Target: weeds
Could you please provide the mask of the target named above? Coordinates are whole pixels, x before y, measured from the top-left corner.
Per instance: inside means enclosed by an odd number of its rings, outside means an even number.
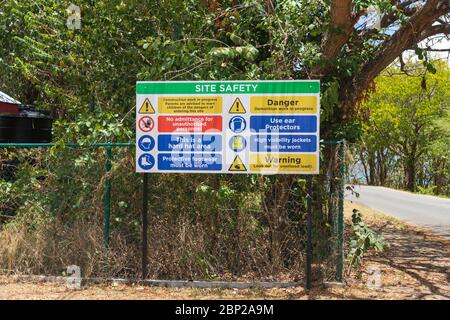
[[[379,251],[383,251],[385,246],[384,238],[381,235],[377,234],[372,230],[362,220],[361,214],[358,209],[353,209],[352,220],[352,236],[350,240],[350,250],[347,259],[349,261],[349,265],[348,273],[350,274],[353,269],[358,268],[361,264],[363,258],[368,251],[372,250]]]

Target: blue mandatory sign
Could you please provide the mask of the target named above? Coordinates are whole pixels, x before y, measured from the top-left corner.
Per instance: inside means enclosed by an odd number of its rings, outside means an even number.
[[[250,128],[252,132],[289,133],[313,133],[317,132],[317,116],[303,115],[298,116],[296,115],[288,115],[286,116],[275,115],[271,116],[251,116],[250,121]]]
[[[229,141],[229,147],[235,152],[239,152],[245,149],[247,145],[247,141],[246,141],[245,137],[238,135],[237,136],[233,136]]]
[[[139,148],[144,151],[151,151],[155,146],[155,142],[154,138],[148,135],[145,135],[141,137],[138,142]]]
[[[285,134],[281,135],[252,135],[250,139],[250,152],[281,152],[285,153],[288,152],[316,152],[317,148],[317,137],[314,135],[292,135]]]
[[[144,170],[149,170],[153,168],[155,164],[155,158],[150,154],[142,154],[139,158],[138,163],[140,167]]]
[[[197,170],[206,171],[218,171],[222,170],[222,154],[194,154],[190,153],[186,154],[160,153],[158,155],[158,170],[170,171],[177,170],[184,170],[193,171]]]
[[[229,127],[232,131],[236,133],[240,133],[244,131],[245,130],[247,125],[246,121],[243,117],[239,116],[235,116],[231,118],[229,122]]]
[[[168,134],[158,135],[158,151],[175,152],[201,152],[205,151],[210,152],[218,152],[222,151],[222,137],[219,135],[204,135]]]

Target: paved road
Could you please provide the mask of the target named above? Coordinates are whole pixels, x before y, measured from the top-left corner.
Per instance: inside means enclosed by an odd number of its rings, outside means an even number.
[[[373,209],[395,217],[401,220],[420,226],[427,228],[440,235],[450,238],[450,199],[447,199],[424,195],[419,195],[387,188],[370,186],[358,185],[353,189],[361,195],[357,199],[350,191],[346,190],[346,199],[359,203]]]

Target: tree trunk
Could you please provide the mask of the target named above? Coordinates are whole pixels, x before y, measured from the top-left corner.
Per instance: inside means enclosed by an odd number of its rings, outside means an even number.
[[[432,175],[433,183],[435,187],[434,193],[438,195],[446,193],[445,192],[445,187],[448,182],[448,176],[447,179],[445,175],[446,169],[445,171],[446,161],[443,159],[433,159],[432,162],[432,166],[433,170]]]
[[[406,189],[412,192],[416,192],[416,159],[413,157],[409,157],[407,160],[405,168],[406,180]]]
[[[369,174],[366,162],[364,158],[365,158],[364,152],[360,151],[360,157],[361,161],[364,171],[364,173],[366,181],[367,184],[370,185],[369,176]]]
[[[382,149],[377,152],[377,153],[378,175],[377,173],[378,177],[379,185],[384,186],[386,181],[386,171],[385,155]]]
[[[368,155],[369,173],[369,185],[376,185],[376,166],[375,159],[373,153],[369,153]]]

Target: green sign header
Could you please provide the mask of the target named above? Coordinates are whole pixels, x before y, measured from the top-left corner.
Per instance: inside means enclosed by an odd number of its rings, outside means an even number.
[[[284,81],[197,81],[183,81],[137,82],[136,94],[318,94],[320,91],[320,81],[303,81],[288,80]]]

